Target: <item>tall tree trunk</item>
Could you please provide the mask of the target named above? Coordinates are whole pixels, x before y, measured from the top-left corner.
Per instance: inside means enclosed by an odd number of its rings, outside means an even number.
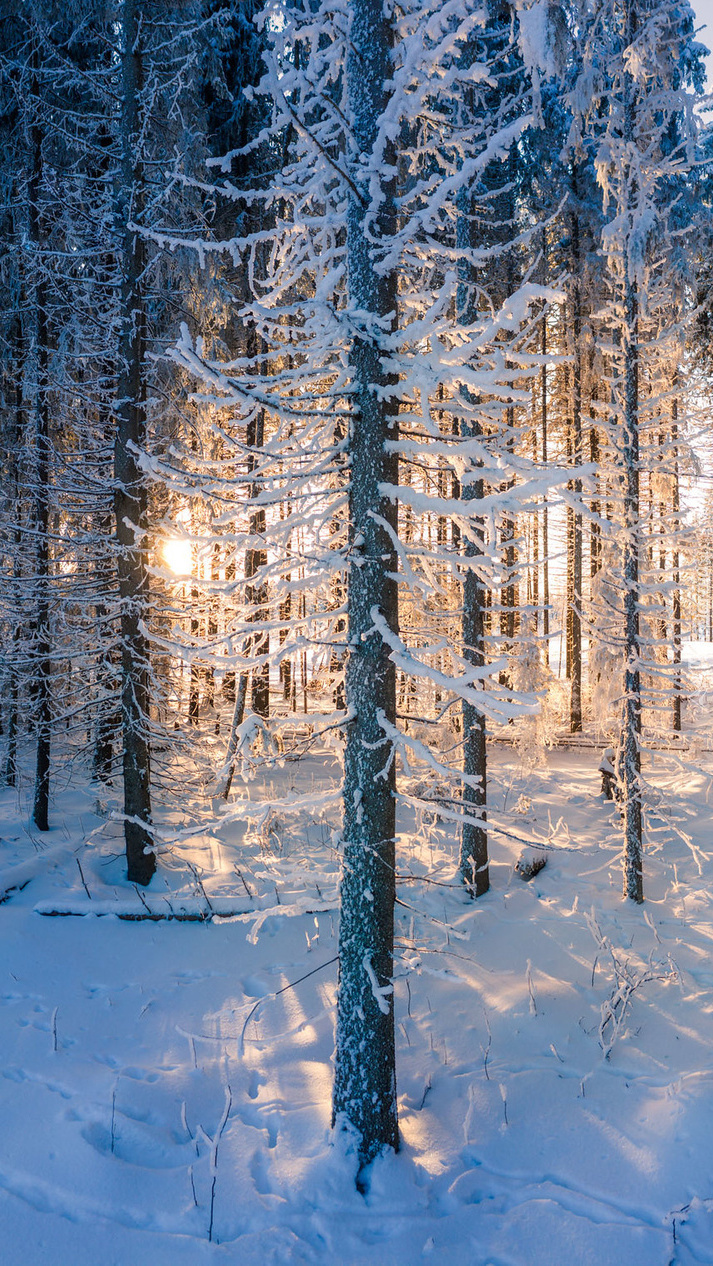
[[[623,787],[625,866],[624,895],[638,903],[643,901],[643,874],[642,805],[640,777],[641,691],[640,664],[640,582],[639,571],[640,539],[639,506],[639,305],[636,279],[631,275],[628,243],[623,284],[623,315],[622,342],[624,381],[622,458],[624,469],[624,547],[623,570],[624,592],[624,709],[620,756]],[[635,95],[636,90],[631,74],[626,73],[623,128],[625,144],[634,145],[636,116]],[[637,213],[638,186],[636,174],[630,168],[626,174],[626,215],[632,220]],[[637,31],[636,0],[629,0],[626,13],[626,37],[628,47],[633,45]]]
[[[216,540],[211,548],[210,567],[210,576],[211,584],[208,602],[207,632],[211,658],[214,654],[215,644],[219,628],[217,590],[217,585],[220,575],[220,562],[221,558],[220,543]],[[204,671],[205,695],[206,705],[212,712],[215,708],[216,699],[214,666],[212,662]],[[214,732],[219,735],[220,729],[220,720],[217,712],[214,716]]]
[[[282,649],[287,641],[292,613],[292,590],[288,588],[282,601],[279,606],[280,629],[279,636],[279,644]],[[292,696],[293,676],[293,656],[288,656],[280,659],[279,674],[283,689],[283,698],[288,704]],[[280,513],[282,520],[289,519],[291,513],[290,500],[286,498],[281,502]],[[288,564],[292,554],[292,535],[291,530],[287,536],[285,546],[285,559]],[[282,575],[282,580],[288,587],[291,583],[293,573],[288,568]]]
[[[18,771],[17,754],[19,719],[19,698],[20,690],[18,656],[21,628],[22,532],[21,526],[20,469],[21,455],[27,445],[23,384],[26,346],[21,316],[19,311],[12,326],[10,344],[14,348],[12,394],[14,401],[7,457],[10,494],[14,520],[12,534],[14,547],[12,564],[14,619],[12,638],[13,649],[9,658],[9,678],[7,692],[7,744],[4,772],[5,786],[16,787]],[[18,305],[22,307],[23,284],[19,288]]]
[[[567,643],[569,652],[568,675],[570,682],[570,733],[577,733],[582,731],[582,631],[581,620],[582,598],[582,516],[576,506],[571,509],[571,556],[567,563],[571,578],[571,598],[567,611]],[[582,466],[582,370],[581,253],[579,223],[579,207],[575,203],[571,216],[572,285],[571,296],[573,351],[572,378],[571,462],[576,472]],[[580,497],[582,489],[581,477],[576,475],[569,485],[576,497]],[[572,168],[572,196],[577,199],[577,170]]]
[[[249,524],[251,543],[246,551],[245,564],[246,581],[252,582],[258,576],[257,583],[246,583],[246,602],[252,609],[249,619],[257,623],[265,621],[267,617],[268,588],[266,580],[260,574],[267,562],[267,553],[265,549],[266,515],[263,507],[257,506],[251,510]],[[260,717],[269,717],[269,659],[252,669],[251,698],[252,711]],[[246,427],[246,442],[249,449],[254,450],[262,448],[264,441],[264,410],[258,409]],[[267,656],[269,652],[269,632],[263,629],[252,637],[252,656]],[[257,482],[250,485],[250,498],[253,503],[259,495],[261,484]],[[248,467],[250,474],[256,468],[257,458],[251,451],[248,458]]]
[[[463,809],[466,816],[461,828],[460,877],[471,897],[479,897],[489,890],[489,869],[487,819],[487,756],[485,715],[470,700],[463,700],[461,708],[463,740]],[[453,534],[463,556],[461,639],[463,656],[472,667],[482,668],[486,663],[485,615],[487,598],[486,587],[477,561],[484,553],[485,523],[482,515],[476,515],[469,519],[466,531]],[[456,246],[469,253],[477,244],[477,213],[472,200],[464,189],[459,200]],[[475,315],[475,280],[472,267],[463,261],[460,268],[457,307],[459,319],[467,324]],[[453,495],[468,505],[482,501],[485,491],[483,478],[471,470],[467,479],[459,481]],[[472,414],[460,418],[459,433],[464,440],[482,437],[482,427]],[[476,402],[470,392],[462,392],[463,403],[472,407]],[[475,60],[475,50],[469,46],[467,53],[469,61]],[[466,105],[473,110],[472,98]]]
[[[116,649],[112,644],[109,631],[112,625],[104,594],[111,591],[113,584],[113,562],[110,551],[113,531],[113,520],[111,512],[101,513],[97,526],[98,535],[101,543],[97,550],[96,583],[101,593],[95,606],[96,635],[99,651],[96,673],[96,680],[99,693],[94,729],[93,778],[107,782],[111,782],[114,750],[115,734],[118,727],[119,717],[114,696],[118,675],[115,659]],[[108,447],[110,436],[108,428],[105,437]]]
[[[344,675],[345,652],[341,646],[334,646],[330,652],[329,673],[335,711],[343,711],[346,706]],[[345,605],[345,587],[342,573],[336,572],[330,586],[332,603],[338,611]],[[346,629],[346,622],[343,616],[339,616],[335,621],[332,635],[335,639],[341,637]],[[339,516],[335,515],[331,525],[331,538],[338,543],[340,528]],[[335,441],[340,444],[344,438],[343,422],[338,419],[335,429]]]
[[[239,739],[239,731],[244,719],[248,682],[248,673],[244,670],[239,676],[232,717],[227,750],[223,769],[218,778],[215,795],[221,797],[227,801],[231,788],[235,770]],[[249,645],[245,648],[246,654],[249,649]]]
[[[48,831],[52,721],[49,575],[50,569],[49,535],[50,429],[48,366],[49,359],[48,288],[45,272],[46,262],[43,258],[43,229],[40,205],[43,172],[42,133],[39,123],[34,121],[31,131],[32,163],[28,212],[28,235],[34,251],[35,285],[35,347],[34,366],[36,374],[34,492],[33,527],[35,538],[36,604],[35,608],[34,687],[37,743],[36,768],[32,819],[40,831]],[[32,54],[34,77],[33,97],[38,97],[37,72],[39,57],[35,47]]]
[[[624,640],[625,664],[623,729],[621,746],[622,758],[625,846],[625,895],[637,902],[643,901],[642,848],[642,810],[640,780],[641,688],[639,661],[640,650],[639,623],[639,464],[638,300],[634,281],[627,280],[625,297],[624,388],[624,424],[623,447],[624,479]]]
[[[197,586],[193,585],[190,592],[191,606],[190,632],[192,641],[189,683],[188,714],[188,723],[192,726],[197,726],[199,721],[200,705],[200,691],[201,669],[194,657],[198,648],[198,644],[201,634],[201,623],[198,616],[200,595]],[[194,548],[193,568],[197,566]]]
[[[518,565],[518,554],[516,544],[516,519],[508,512],[503,516],[501,534],[502,562],[504,582],[501,592],[501,606],[500,629],[503,640],[502,655],[513,654],[517,623],[517,615],[519,604]],[[513,453],[515,442],[515,409],[509,406],[506,411],[506,436],[505,445],[508,452]],[[510,673],[507,669],[501,676],[501,682],[505,685],[510,684]],[[512,477],[504,487],[508,490],[514,489],[515,481]]]
[[[394,179],[382,178],[379,213],[366,224],[369,195],[368,181],[350,191],[347,218],[348,301],[362,331],[354,336],[350,357],[354,394],[354,413],[350,430],[351,478],[349,501],[350,561],[347,579],[348,649],[345,684],[347,708],[354,714],[347,728],[344,791],[344,861],[341,888],[340,955],[333,1110],[334,1122],[355,1130],[362,1169],[387,1147],[398,1148],[398,1135],[392,986],[395,879],[395,776],[393,744],[384,734],[382,721],[395,726],[395,670],[387,643],[375,627],[375,616],[395,632],[398,625],[397,557],[387,525],[396,533],[397,510],[380,486],[398,483],[398,459],[386,451],[386,441],[396,437],[395,407],[382,396],[394,378],[384,370],[379,346],[383,326],[393,324],[397,301],[395,272],[377,271],[378,239],[390,237],[395,224]],[[385,85],[392,75],[393,34],[381,0],[352,0],[346,74],[353,133],[359,153],[372,154],[380,120],[388,101]],[[381,160],[387,172],[396,169],[392,143]]]
[[[549,529],[547,495],[546,492],[543,497],[542,524],[542,553],[543,575],[542,593],[543,611],[543,631],[545,664],[549,667],[550,659],[550,644],[549,639],[550,627],[549,542]],[[546,357],[548,348],[547,343],[547,307],[542,314],[540,337],[540,349],[542,360],[540,375],[541,457],[543,468],[547,469],[548,461],[548,394]],[[544,284],[548,281],[548,261],[546,227],[542,229],[542,245]]]
[[[601,527],[597,520],[601,514],[602,509],[599,491],[600,479],[598,471],[600,460],[600,448],[598,432],[596,426],[591,426],[589,433],[589,460],[596,469],[594,476],[595,495],[591,503],[592,517],[590,531],[590,587],[592,582],[601,569],[602,544],[601,539]]]
[[[101,653],[97,667],[97,683],[100,690],[105,692],[105,697],[99,699],[94,730],[93,777],[108,783],[111,779],[112,771],[116,711],[112,696],[115,679],[115,669],[111,661],[111,649],[107,646]],[[104,602],[98,602],[95,609],[97,636],[100,643],[105,636],[108,613]]]
[[[487,759],[485,714],[469,701],[463,699],[462,710],[463,732],[463,770],[464,774],[463,807],[470,820],[463,823],[461,837],[460,870],[462,881],[472,896],[478,897],[489,890],[488,840],[486,820],[487,814]],[[470,521],[469,531],[465,538],[463,553],[467,562],[463,582],[462,642],[464,659],[474,667],[482,668],[485,664],[485,585],[474,563],[476,558],[482,556],[484,525],[481,517]],[[465,502],[483,499],[484,485],[481,477],[461,487],[461,497]],[[479,434],[479,428],[470,422],[463,422],[463,433],[473,437]]]
[[[673,711],[672,728],[675,733],[680,733],[682,728],[682,687],[681,666],[682,636],[679,543],[678,539],[680,528],[680,498],[678,448],[678,400],[675,396],[672,405],[672,423],[671,430],[674,458],[672,502],[673,524],[672,577],[673,581],[672,618],[673,662],[674,666],[673,683]]]
[[[540,628],[540,547],[540,516],[539,511],[535,510],[532,516],[532,527],[531,531],[532,549],[531,572],[532,578],[530,600],[534,609],[534,631],[537,639],[539,638]],[[534,463],[537,464],[538,456],[537,407],[537,395],[536,382],[533,381],[532,394],[532,454]]]
[[[121,644],[121,705],[123,738],[124,826],[129,881],[145,885],[151,880],[156,864],[149,829],[151,817],[149,722],[149,649],[142,627],[147,618],[149,595],[146,540],[147,492],[144,478],[136,458],[145,441],[145,384],[143,374],[145,315],[142,281],[146,254],[141,236],[128,226],[139,216],[144,200],[142,161],[139,153],[141,125],[140,101],[143,73],[137,0],[124,0],[122,14],[121,186],[118,191],[118,227],[123,235],[121,262],[121,324],[114,474],[115,478],[114,504],[117,530]]]

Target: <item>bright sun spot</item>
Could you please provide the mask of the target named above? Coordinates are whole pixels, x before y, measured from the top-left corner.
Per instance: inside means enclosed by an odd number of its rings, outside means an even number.
[[[167,538],[161,546],[161,554],[164,563],[174,575],[181,576],[190,575],[192,570],[192,547],[189,541],[179,538]]]

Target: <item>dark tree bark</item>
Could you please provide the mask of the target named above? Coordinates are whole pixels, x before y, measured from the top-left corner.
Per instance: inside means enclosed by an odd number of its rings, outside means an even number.
[[[469,700],[462,700],[463,757],[463,808],[468,820],[464,820],[461,830],[460,871],[462,882],[472,897],[479,897],[489,890],[489,869],[487,819],[487,756],[485,715]],[[486,661],[485,636],[486,587],[477,561],[483,554],[485,526],[482,516],[475,514],[458,540],[464,559],[463,575],[461,636],[463,657],[474,667],[483,667]],[[456,234],[457,246],[470,252],[477,244],[478,237],[476,207],[465,190],[461,193]],[[468,324],[474,316],[475,291],[473,269],[464,262],[460,270],[457,306],[461,319]],[[483,477],[471,471],[468,479],[459,481],[457,495],[467,506],[484,499]],[[459,432],[463,439],[482,438],[482,430],[476,418],[465,416],[459,422]],[[464,403],[472,405],[476,402],[469,393],[464,393]],[[470,60],[476,55],[468,49]],[[471,99],[466,105],[473,110]]]
[[[145,442],[145,384],[143,368],[146,317],[143,290],[145,248],[140,234],[128,226],[140,215],[144,199],[144,178],[139,150],[141,122],[140,97],[143,81],[143,64],[140,40],[138,0],[124,0],[122,14],[121,184],[118,193],[118,227],[123,236],[121,255],[122,280],[118,394],[116,417],[114,501],[118,550],[121,646],[121,711],[122,715],[125,834],[128,880],[144,885],[150,881],[156,865],[149,826],[151,815],[149,723],[149,649],[142,627],[150,600],[146,541],[147,489],[136,457]]]
[[[581,620],[582,598],[582,519],[577,507],[568,508],[568,565],[569,599],[567,609],[567,641],[568,657],[567,672],[570,682],[570,732],[577,733],[582,731],[582,629]],[[573,351],[572,374],[572,399],[570,460],[576,471],[582,466],[582,365],[583,359],[582,336],[581,254],[579,220],[580,208],[575,202],[570,219],[572,270],[571,303]],[[581,478],[576,475],[569,485],[577,498],[581,496],[582,487]],[[574,167],[571,178],[573,199],[577,199],[577,173]]]
[[[234,775],[239,739],[239,729],[244,719],[248,682],[248,673],[244,670],[238,678],[238,682],[224,767],[219,779],[215,794],[228,801]]]
[[[642,847],[642,812],[640,778],[641,686],[639,663],[640,647],[639,584],[639,463],[638,300],[634,281],[627,280],[625,295],[624,392],[624,416],[622,453],[624,468],[624,649],[625,655],[623,724],[621,743],[621,765],[623,780],[625,851],[625,895],[637,902],[643,902]]]
[[[31,130],[32,167],[28,203],[28,234],[34,253],[35,284],[34,288],[35,328],[34,370],[36,375],[33,531],[35,535],[36,600],[33,681],[37,740],[35,785],[32,819],[40,831],[49,830],[49,809],[52,720],[50,618],[50,560],[49,537],[50,493],[50,439],[48,286],[43,257],[43,230],[41,208],[43,170],[42,129],[36,117]],[[32,55],[34,89],[33,96],[37,102],[39,54],[35,45]]]
[[[549,525],[547,495],[543,496],[542,521],[542,576],[543,632],[545,663],[549,667],[550,657],[550,645],[549,641],[550,625],[549,545]],[[548,463],[548,393],[546,357],[548,349],[547,330],[547,310],[542,315],[540,334],[540,349],[542,360],[540,375],[540,413],[541,435],[541,455],[542,465],[546,470]],[[543,227],[542,242],[544,278],[546,283],[548,278],[546,229]]]
[[[599,476],[597,472],[594,476],[596,494],[591,503],[591,510],[594,517],[591,521],[590,536],[590,581],[594,579],[602,568],[602,551],[601,528],[597,520],[601,513],[602,507],[599,492]],[[600,460],[600,448],[598,431],[596,427],[592,426],[589,433],[589,459],[592,465],[598,468]]]
[[[672,497],[673,528],[672,575],[673,582],[672,617],[673,662],[674,666],[673,683],[673,709],[672,728],[675,733],[680,733],[682,728],[682,687],[681,664],[682,638],[680,572],[680,559],[678,539],[680,528],[680,503],[678,441],[678,399],[674,398],[672,405],[672,419],[671,432],[674,454],[673,486]]]
[[[624,547],[623,570],[624,594],[624,700],[620,755],[624,816],[624,891],[626,896],[638,903],[643,902],[643,865],[642,804],[640,778],[641,690],[640,662],[640,599],[639,556],[640,552],[639,495],[639,302],[636,280],[626,268],[623,282],[621,340],[623,363],[623,430],[621,446],[624,484]],[[631,75],[628,71],[625,78],[623,110],[623,138],[630,146],[634,141],[636,118],[635,86]],[[627,216],[632,218],[636,215],[638,187],[636,174],[631,169],[627,173]],[[629,0],[626,10],[626,39],[629,46],[633,44],[637,31],[636,0]]]
[[[461,834],[460,872],[463,883],[473,897],[482,896],[489,888],[489,870],[487,824],[487,768],[486,721],[483,712],[467,699],[462,704],[464,768],[463,809],[471,820],[464,821]],[[483,667],[485,663],[485,586],[476,566],[472,565],[465,570],[463,582],[463,605],[462,628],[463,656],[473,667]],[[470,522],[470,533],[465,539],[463,552],[466,559],[473,565],[482,552],[484,526],[481,518]],[[482,500],[484,491],[483,480],[479,477],[461,488],[461,498],[465,501]],[[464,422],[463,434],[478,435],[477,428]]]
[[[267,582],[261,574],[267,563],[267,553],[265,547],[266,517],[264,508],[256,504],[251,510],[249,520],[250,545],[247,549],[245,558],[246,602],[251,611],[248,619],[259,624],[267,619],[268,587]],[[264,663],[255,665],[252,671],[251,694],[251,705],[253,713],[262,717],[269,717],[269,661],[266,657]],[[264,445],[264,412],[260,408],[250,420],[246,429],[246,442],[249,450],[259,450]],[[263,630],[255,633],[252,639],[252,655],[268,657],[269,653],[269,631]],[[252,503],[257,500],[261,486],[258,481],[250,485],[249,495]],[[256,468],[257,458],[252,451],[248,458],[248,469],[251,474]],[[256,340],[253,332],[251,341],[254,345]]]
[[[335,1125],[355,1131],[362,1169],[386,1148],[398,1148],[398,1135],[392,986],[395,879],[395,783],[394,754],[381,722],[395,724],[395,670],[387,643],[375,626],[375,616],[395,632],[398,624],[397,558],[386,523],[396,533],[396,507],[380,490],[381,484],[397,484],[397,459],[386,451],[386,441],[396,437],[395,409],[377,391],[394,382],[382,366],[380,324],[393,325],[397,302],[395,273],[377,272],[378,240],[390,237],[395,225],[394,180],[383,177],[380,207],[367,232],[365,222],[369,198],[368,182],[350,191],[347,222],[348,298],[362,331],[354,336],[350,358],[355,411],[351,425],[350,562],[347,579],[348,653],[346,672],[346,703],[353,716],[347,728],[344,793],[344,862],[341,888],[340,955],[333,1110]],[[347,57],[347,83],[354,140],[361,154],[371,154],[376,139],[378,122],[389,99],[384,85],[392,75],[393,34],[381,0],[354,0],[350,5],[350,38]],[[383,158],[384,168],[396,168],[391,144]]]
[[[24,403],[23,380],[25,356],[25,344],[22,319],[19,312],[12,325],[11,345],[14,349],[14,378],[9,393],[12,399],[12,424],[10,432],[7,456],[11,503],[13,507],[14,525],[12,534],[14,547],[13,562],[13,580],[14,598],[17,605],[12,638],[13,650],[10,658],[7,691],[7,743],[4,772],[5,786],[16,787],[18,772],[17,750],[18,744],[20,684],[17,654],[21,633],[20,605],[19,594],[22,570],[21,549],[22,536],[21,525],[20,471],[21,453],[24,449],[26,421]],[[21,296],[23,287],[21,282],[19,288]]]

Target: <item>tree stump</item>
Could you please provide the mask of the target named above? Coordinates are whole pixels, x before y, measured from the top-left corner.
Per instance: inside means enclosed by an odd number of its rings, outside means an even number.
[[[529,881],[543,869],[547,862],[547,854],[542,850],[530,847],[526,847],[522,851],[514,869],[520,876],[523,881]]]
[[[602,776],[602,793],[605,799],[611,801],[618,798],[617,782],[615,765],[616,755],[614,749],[610,747],[605,750],[599,765],[598,769]]]

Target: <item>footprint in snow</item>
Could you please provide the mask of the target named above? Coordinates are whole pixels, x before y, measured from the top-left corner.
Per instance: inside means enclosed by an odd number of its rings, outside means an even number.
[[[238,1115],[242,1123],[267,1134],[267,1145],[270,1150],[276,1148],[281,1121],[280,1112],[266,1112],[257,1106],[245,1105],[238,1109]]]
[[[98,1121],[88,1122],[81,1130],[82,1137],[100,1155],[142,1168],[151,1169],[177,1169],[189,1164],[196,1158],[192,1143],[178,1140],[171,1131],[164,1129],[147,1129],[118,1111],[114,1119],[114,1128]]]
[[[259,1195],[264,1196],[272,1195],[273,1191],[268,1172],[265,1155],[261,1150],[257,1150],[253,1155],[250,1166],[250,1172],[256,1190]]]
[[[138,1067],[129,1066],[127,1067],[122,1067],[120,1071],[120,1075],[137,1081],[145,1081],[151,1083],[158,1081],[161,1074],[155,1071],[151,1071]]]
[[[241,987],[243,992],[246,997],[259,998],[266,996],[271,992],[270,988],[256,976],[249,976],[241,981]]]
[[[266,1084],[266,1078],[254,1069],[251,1072],[247,1089],[248,1096],[253,1100],[257,1098],[261,1086]]]

